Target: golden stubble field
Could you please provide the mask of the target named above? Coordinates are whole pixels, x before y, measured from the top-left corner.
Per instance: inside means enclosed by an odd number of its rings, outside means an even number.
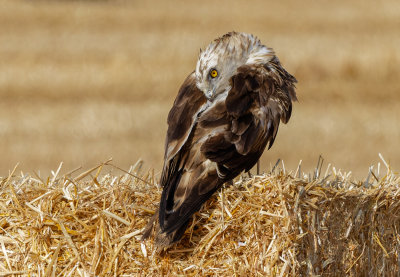
[[[0,176],[4,176],[19,162],[19,169],[28,172],[37,171],[46,176],[63,161],[63,170],[68,171],[79,166],[90,167],[113,156],[114,163],[126,169],[142,157],[146,168],[154,168],[159,173],[162,163],[167,114],[179,87],[186,76],[194,69],[200,47],[204,47],[214,38],[232,30],[255,33],[266,45],[274,48],[286,69],[297,77],[299,103],[295,104],[293,118],[286,127],[282,125],[273,149],[263,155],[261,167],[266,169],[279,158],[283,159],[287,168],[295,169],[299,161],[303,159],[303,170],[311,170],[321,153],[325,161],[360,178],[367,176],[368,167],[379,162],[378,153],[382,153],[394,168],[400,168],[400,52],[400,2],[396,0],[377,1],[203,1],[199,4],[186,1],[34,1],[0,0]]]

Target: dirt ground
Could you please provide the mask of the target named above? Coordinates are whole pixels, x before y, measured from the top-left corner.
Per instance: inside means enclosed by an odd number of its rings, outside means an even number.
[[[194,69],[200,47],[204,47],[213,39],[231,30],[253,33],[275,50],[285,68],[298,78],[298,102],[294,107],[293,116],[288,125],[282,125],[273,148],[262,156],[261,168],[266,171],[279,158],[283,159],[287,169],[295,169],[299,160],[303,160],[303,170],[311,170],[321,153],[325,159],[325,164],[330,163],[344,171],[352,171],[357,178],[366,177],[369,166],[379,163],[378,152],[395,168],[400,168],[400,78],[400,2],[396,0],[378,1],[226,1],[203,1],[199,4],[187,1],[38,1],[0,0],[0,176],[5,176],[19,162],[19,169],[28,172],[37,171],[46,176],[63,161],[63,172],[80,166],[89,167],[112,157],[117,165],[127,168],[140,158],[144,160],[146,168],[154,168],[159,173],[162,167],[166,117],[179,87],[187,75]]]

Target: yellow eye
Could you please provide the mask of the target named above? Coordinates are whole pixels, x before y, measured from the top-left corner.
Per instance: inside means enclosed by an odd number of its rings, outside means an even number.
[[[216,69],[212,69],[210,72],[210,76],[213,78],[216,78],[218,75],[218,71]]]

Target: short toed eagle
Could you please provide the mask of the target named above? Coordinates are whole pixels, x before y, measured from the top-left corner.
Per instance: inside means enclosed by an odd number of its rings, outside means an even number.
[[[191,217],[214,192],[220,188],[222,184],[231,180],[243,171],[249,171],[256,163],[266,147],[270,148],[274,142],[280,122],[287,123],[291,115],[292,101],[296,100],[295,84],[297,80],[283,68],[272,49],[264,45],[253,35],[235,32],[230,32],[210,43],[206,49],[200,53],[196,68],[186,79],[181,87],[168,116],[168,129],[166,139],[164,164],[161,177],[162,195],[158,211],[150,222],[143,236],[144,240],[149,236],[154,222],[156,229],[155,245],[160,248],[168,246],[177,241],[182,237]]]

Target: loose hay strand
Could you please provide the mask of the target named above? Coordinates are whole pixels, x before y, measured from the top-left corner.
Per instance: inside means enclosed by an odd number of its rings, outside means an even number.
[[[55,275],[55,268],[53,267],[56,263],[61,247],[61,241],[60,241],[54,253],[53,254],[52,258],[45,272],[45,276]]]
[[[1,241],[1,248],[5,259],[7,263],[7,265],[10,271],[11,270],[12,272],[12,267],[10,261],[6,250],[5,247],[4,241]]]

